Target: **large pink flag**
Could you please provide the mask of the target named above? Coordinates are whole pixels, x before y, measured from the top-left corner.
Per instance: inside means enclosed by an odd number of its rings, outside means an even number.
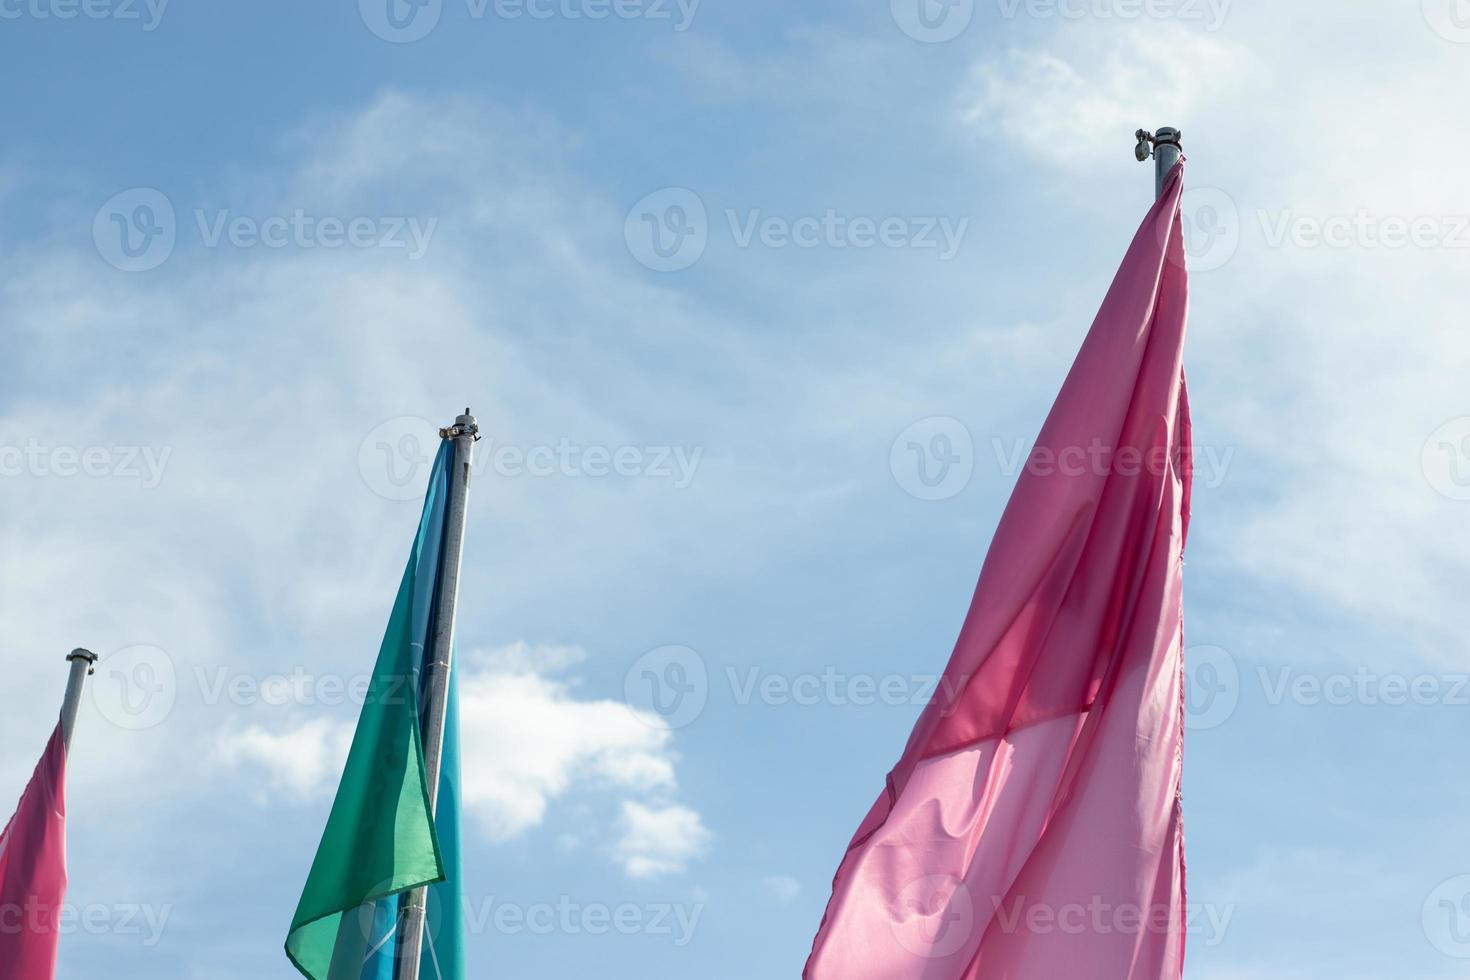
[[[995,534],[939,695],[925,710],[884,790],[849,845],[803,977],[820,980],[1179,980],[1184,956],[1184,860],[1180,801],[1183,725],[1181,580],[1190,491],[1190,429],[1182,366],[1188,290],[1180,218],[1181,164],[1139,229],[1038,439]]]
[[[65,773],[65,746],[58,725],[14,815],[0,836],[0,980],[52,980],[55,973],[60,920],[66,886],[64,777]]]

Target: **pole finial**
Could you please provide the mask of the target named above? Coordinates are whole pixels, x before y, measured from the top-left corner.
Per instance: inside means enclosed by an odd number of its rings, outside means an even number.
[[[1153,156],[1156,166],[1156,196],[1162,196],[1164,184],[1168,174],[1182,157],[1182,132],[1175,127],[1167,126],[1152,132],[1142,129],[1136,131],[1135,158],[1141,163]]]
[[[1177,150],[1182,149],[1182,132],[1174,127],[1160,127],[1155,133],[1139,128],[1134,135],[1138,143],[1135,148],[1135,157],[1140,163],[1157,154],[1160,147],[1171,147]]]
[[[467,406],[464,414],[458,416],[453,425],[440,429],[440,435],[442,439],[454,439],[470,435],[476,441],[480,440],[479,429],[476,419]]]

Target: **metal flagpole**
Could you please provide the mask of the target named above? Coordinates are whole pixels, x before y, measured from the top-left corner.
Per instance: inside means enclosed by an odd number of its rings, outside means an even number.
[[[1150,148],[1155,161],[1156,181],[1156,198],[1162,195],[1166,178],[1182,154],[1182,133],[1174,127],[1163,127],[1153,133],[1141,129],[1136,132],[1137,145],[1135,151],[1136,159],[1142,162],[1150,157]]]
[[[451,427],[439,430],[441,438],[454,440],[454,460],[450,475],[440,577],[427,678],[428,702],[423,743],[431,813],[436,813],[457,604],[457,594],[465,529],[468,492],[473,460],[473,448],[479,432],[475,417],[466,409]],[[427,887],[414,890],[407,896],[399,933],[397,980],[418,980],[421,952],[426,923]]]
[[[87,676],[94,672],[94,665],[98,659],[97,655],[85,649],[76,648],[66,657],[70,664],[70,675],[61,714],[61,729],[64,746],[69,751],[80,703],[82,691]]]

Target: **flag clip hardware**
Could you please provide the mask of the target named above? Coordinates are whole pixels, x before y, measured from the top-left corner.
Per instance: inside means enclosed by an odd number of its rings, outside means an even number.
[[[1135,157],[1140,162],[1144,162],[1152,156],[1156,147],[1160,145],[1182,146],[1182,131],[1172,127],[1161,127],[1156,134],[1143,129],[1137,130],[1135,134],[1137,141],[1135,149]]]
[[[1183,133],[1171,126],[1165,126],[1157,132],[1151,132],[1146,129],[1141,129],[1133,135],[1139,143],[1133,149],[1133,156],[1140,163],[1154,155],[1154,148],[1160,145],[1173,145],[1173,147],[1183,147]]]
[[[1141,163],[1153,157],[1155,165],[1155,199],[1162,198],[1169,175],[1184,158],[1182,148],[1182,131],[1175,127],[1165,125],[1152,132],[1142,129],[1136,131],[1135,157]]]
[[[439,430],[441,439],[454,439],[468,435],[473,437],[474,441],[479,441],[481,438],[476,420],[467,406],[464,414],[458,417],[453,425]]]

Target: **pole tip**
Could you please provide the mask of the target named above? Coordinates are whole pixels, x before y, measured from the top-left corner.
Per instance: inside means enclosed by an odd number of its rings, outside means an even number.
[[[89,664],[94,664],[99,660],[98,656],[90,651],[83,648],[76,648],[68,654],[66,659],[69,661],[80,659],[86,660]]]
[[[1174,127],[1165,126],[1154,132],[1142,129],[1137,130],[1135,134],[1136,143],[1135,156],[1139,162],[1144,162],[1154,155],[1154,150],[1161,145],[1173,146],[1177,149],[1182,149],[1182,131]]]
[[[476,441],[480,439],[477,421],[467,406],[464,414],[458,416],[453,425],[440,430],[441,439],[449,439],[470,436]]]

